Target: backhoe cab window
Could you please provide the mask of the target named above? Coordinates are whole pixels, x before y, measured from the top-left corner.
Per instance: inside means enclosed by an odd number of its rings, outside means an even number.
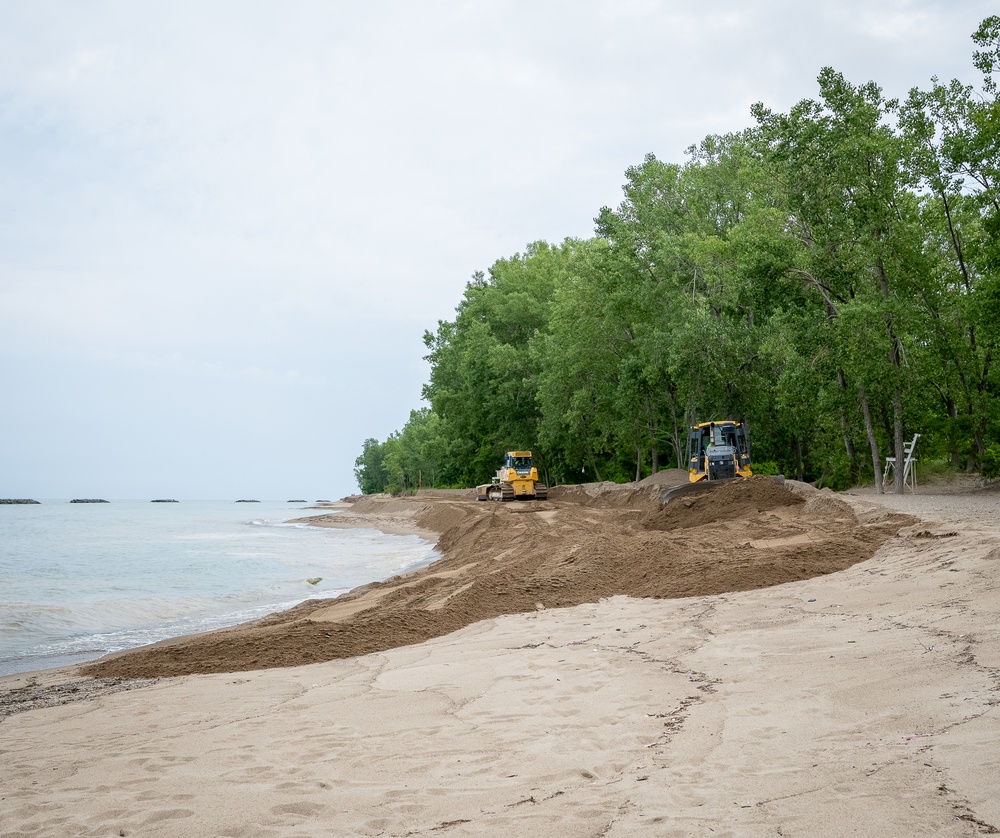
[[[532,468],[532,459],[529,457],[510,457],[509,467],[513,467],[517,470],[528,469]]]
[[[703,450],[711,446],[723,445],[722,433],[720,428],[706,428],[702,435],[701,446]]]
[[[730,446],[734,448],[739,448],[736,429],[733,425],[724,427],[716,426],[705,430],[702,439],[702,447],[705,448],[710,445],[715,446]]]

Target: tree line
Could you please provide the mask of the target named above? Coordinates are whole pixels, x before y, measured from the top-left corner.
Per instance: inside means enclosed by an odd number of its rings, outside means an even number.
[[[919,431],[921,456],[991,477],[1000,472],[1000,395],[996,359],[1000,330],[1000,115],[996,76],[1000,66],[1000,16],[990,16],[973,36],[980,87],[932,79],[929,89],[913,88],[905,100],[888,99],[874,82],[855,86],[830,67],[819,73],[817,98],[799,102],[785,114],[754,105],[755,126],[742,132],[706,137],[677,165],[650,155],[627,171],[622,204],[599,210],[593,237],[552,244],[540,241],[472,276],[452,318],[424,334],[430,371],[422,408],[384,441],[366,439],[354,470],[363,493],[472,485],[490,480],[505,450],[531,448],[549,484],[634,479],[683,462],[686,427],[697,421],[731,417],[747,424],[756,465],[839,489],[873,477],[880,491],[884,457],[904,458],[903,445]],[[889,490],[902,491],[902,470]]]

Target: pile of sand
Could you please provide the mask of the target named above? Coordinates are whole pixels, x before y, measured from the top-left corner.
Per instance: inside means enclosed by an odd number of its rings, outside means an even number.
[[[724,485],[706,494],[687,496],[660,506],[660,484],[618,486],[609,483],[555,489],[547,502],[479,503],[468,493],[435,493],[407,499],[361,498],[345,512],[309,520],[334,525],[369,523],[384,529],[413,527],[442,533],[437,545],[444,557],[423,571],[363,587],[339,599],[311,601],[253,624],[155,645],[102,660],[83,669],[86,674],[103,677],[149,677],[287,667],[367,654],[435,638],[484,619],[547,608],[573,606],[615,596],[676,598],[761,588],[838,571],[870,557],[883,542],[913,520],[900,514],[886,514],[873,522],[861,523],[848,506],[826,491],[801,494],[764,477]]]

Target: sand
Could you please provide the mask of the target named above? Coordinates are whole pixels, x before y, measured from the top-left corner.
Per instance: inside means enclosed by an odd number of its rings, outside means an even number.
[[[1000,530],[997,492],[919,489],[916,495],[833,494],[790,482],[787,493],[763,481],[658,507],[659,489],[669,477],[621,488],[604,484],[560,489],[544,504],[478,504],[464,493],[429,493],[409,500],[363,499],[327,517],[326,525],[408,527],[441,534],[442,561],[417,574],[366,587],[337,602],[311,603],[253,625],[165,644],[109,659],[90,669],[101,681],[65,669],[0,679],[0,780],[0,835],[282,836],[365,835],[671,836],[978,835],[1000,832],[1000,723]]]

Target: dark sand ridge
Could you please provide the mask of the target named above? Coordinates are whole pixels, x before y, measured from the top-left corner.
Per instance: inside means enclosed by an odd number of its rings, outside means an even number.
[[[915,519],[881,508],[860,520],[850,505],[829,492],[758,477],[660,505],[661,488],[684,475],[671,471],[634,485],[597,484],[553,488],[546,503],[477,503],[469,492],[428,492],[406,499],[371,497],[356,499],[345,511],[302,520],[329,526],[369,526],[389,531],[439,532],[440,561],[415,573],[364,586],[336,600],[314,600],[256,622],[221,631],[173,640],[112,656],[82,668],[84,674],[99,677],[142,678],[287,667],[358,656],[421,642],[500,615],[597,602],[611,596],[677,598],[756,589],[832,573],[871,557],[879,546]]]

